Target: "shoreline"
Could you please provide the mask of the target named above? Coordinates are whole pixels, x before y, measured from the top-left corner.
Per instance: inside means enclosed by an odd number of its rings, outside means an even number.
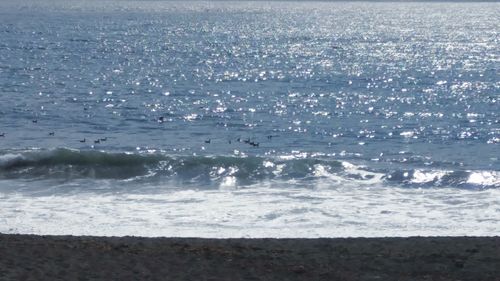
[[[11,234],[0,234],[0,280],[7,280],[481,280],[500,281],[500,236],[490,237],[475,237],[341,238],[297,239],[228,239],[172,238],[110,237],[76,236],[46,236]]]

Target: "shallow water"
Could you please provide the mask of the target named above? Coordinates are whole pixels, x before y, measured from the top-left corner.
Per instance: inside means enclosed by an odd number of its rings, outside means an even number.
[[[55,234],[235,237],[313,237],[411,235],[492,235],[500,231],[500,193],[499,58],[498,37],[500,4],[492,3],[205,2],[135,1],[1,1],[0,6],[0,204],[2,210],[0,232]]]

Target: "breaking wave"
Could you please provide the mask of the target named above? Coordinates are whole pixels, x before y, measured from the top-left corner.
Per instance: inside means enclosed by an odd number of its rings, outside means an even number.
[[[210,187],[254,185],[264,182],[279,182],[293,185],[338,187],[345,186],[385,186],[390,185],[408,187],[446,187],[469,188],[500,188],[500,171],[439,170],[405,169],[387,170],[372,168],[343,161],[325,158],[261,157],[213,156],[180,156],[157,153],[150,154],[132,153],[114,153],[98,151],[84,151],[61,148],[51,150],[39,150],[0,152],[0,179],[22,179],[35,180],[58,179],[66,180],[89,179],[102,179],[151,184],[173,182],[182,186],[199,186]]]

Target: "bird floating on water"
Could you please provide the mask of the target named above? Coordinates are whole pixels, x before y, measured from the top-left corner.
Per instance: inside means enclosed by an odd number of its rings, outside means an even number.
[[[250,141],[249,144],[255,147],[258,147],[259,145],[260,144],[252,141]]]
[[[84,139],[79,141],[79,142],[83,143],[87,142],[86,141],[85,137]]]

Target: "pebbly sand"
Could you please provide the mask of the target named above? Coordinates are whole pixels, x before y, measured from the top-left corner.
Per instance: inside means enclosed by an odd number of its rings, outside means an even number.
[[[0,235],[0,280],[215,280],[406,280],[481,280],[500,281],[500,237],[447,237],[312,239],[208,239],[116,237],[110,238],[96,237],[13,235]]]

